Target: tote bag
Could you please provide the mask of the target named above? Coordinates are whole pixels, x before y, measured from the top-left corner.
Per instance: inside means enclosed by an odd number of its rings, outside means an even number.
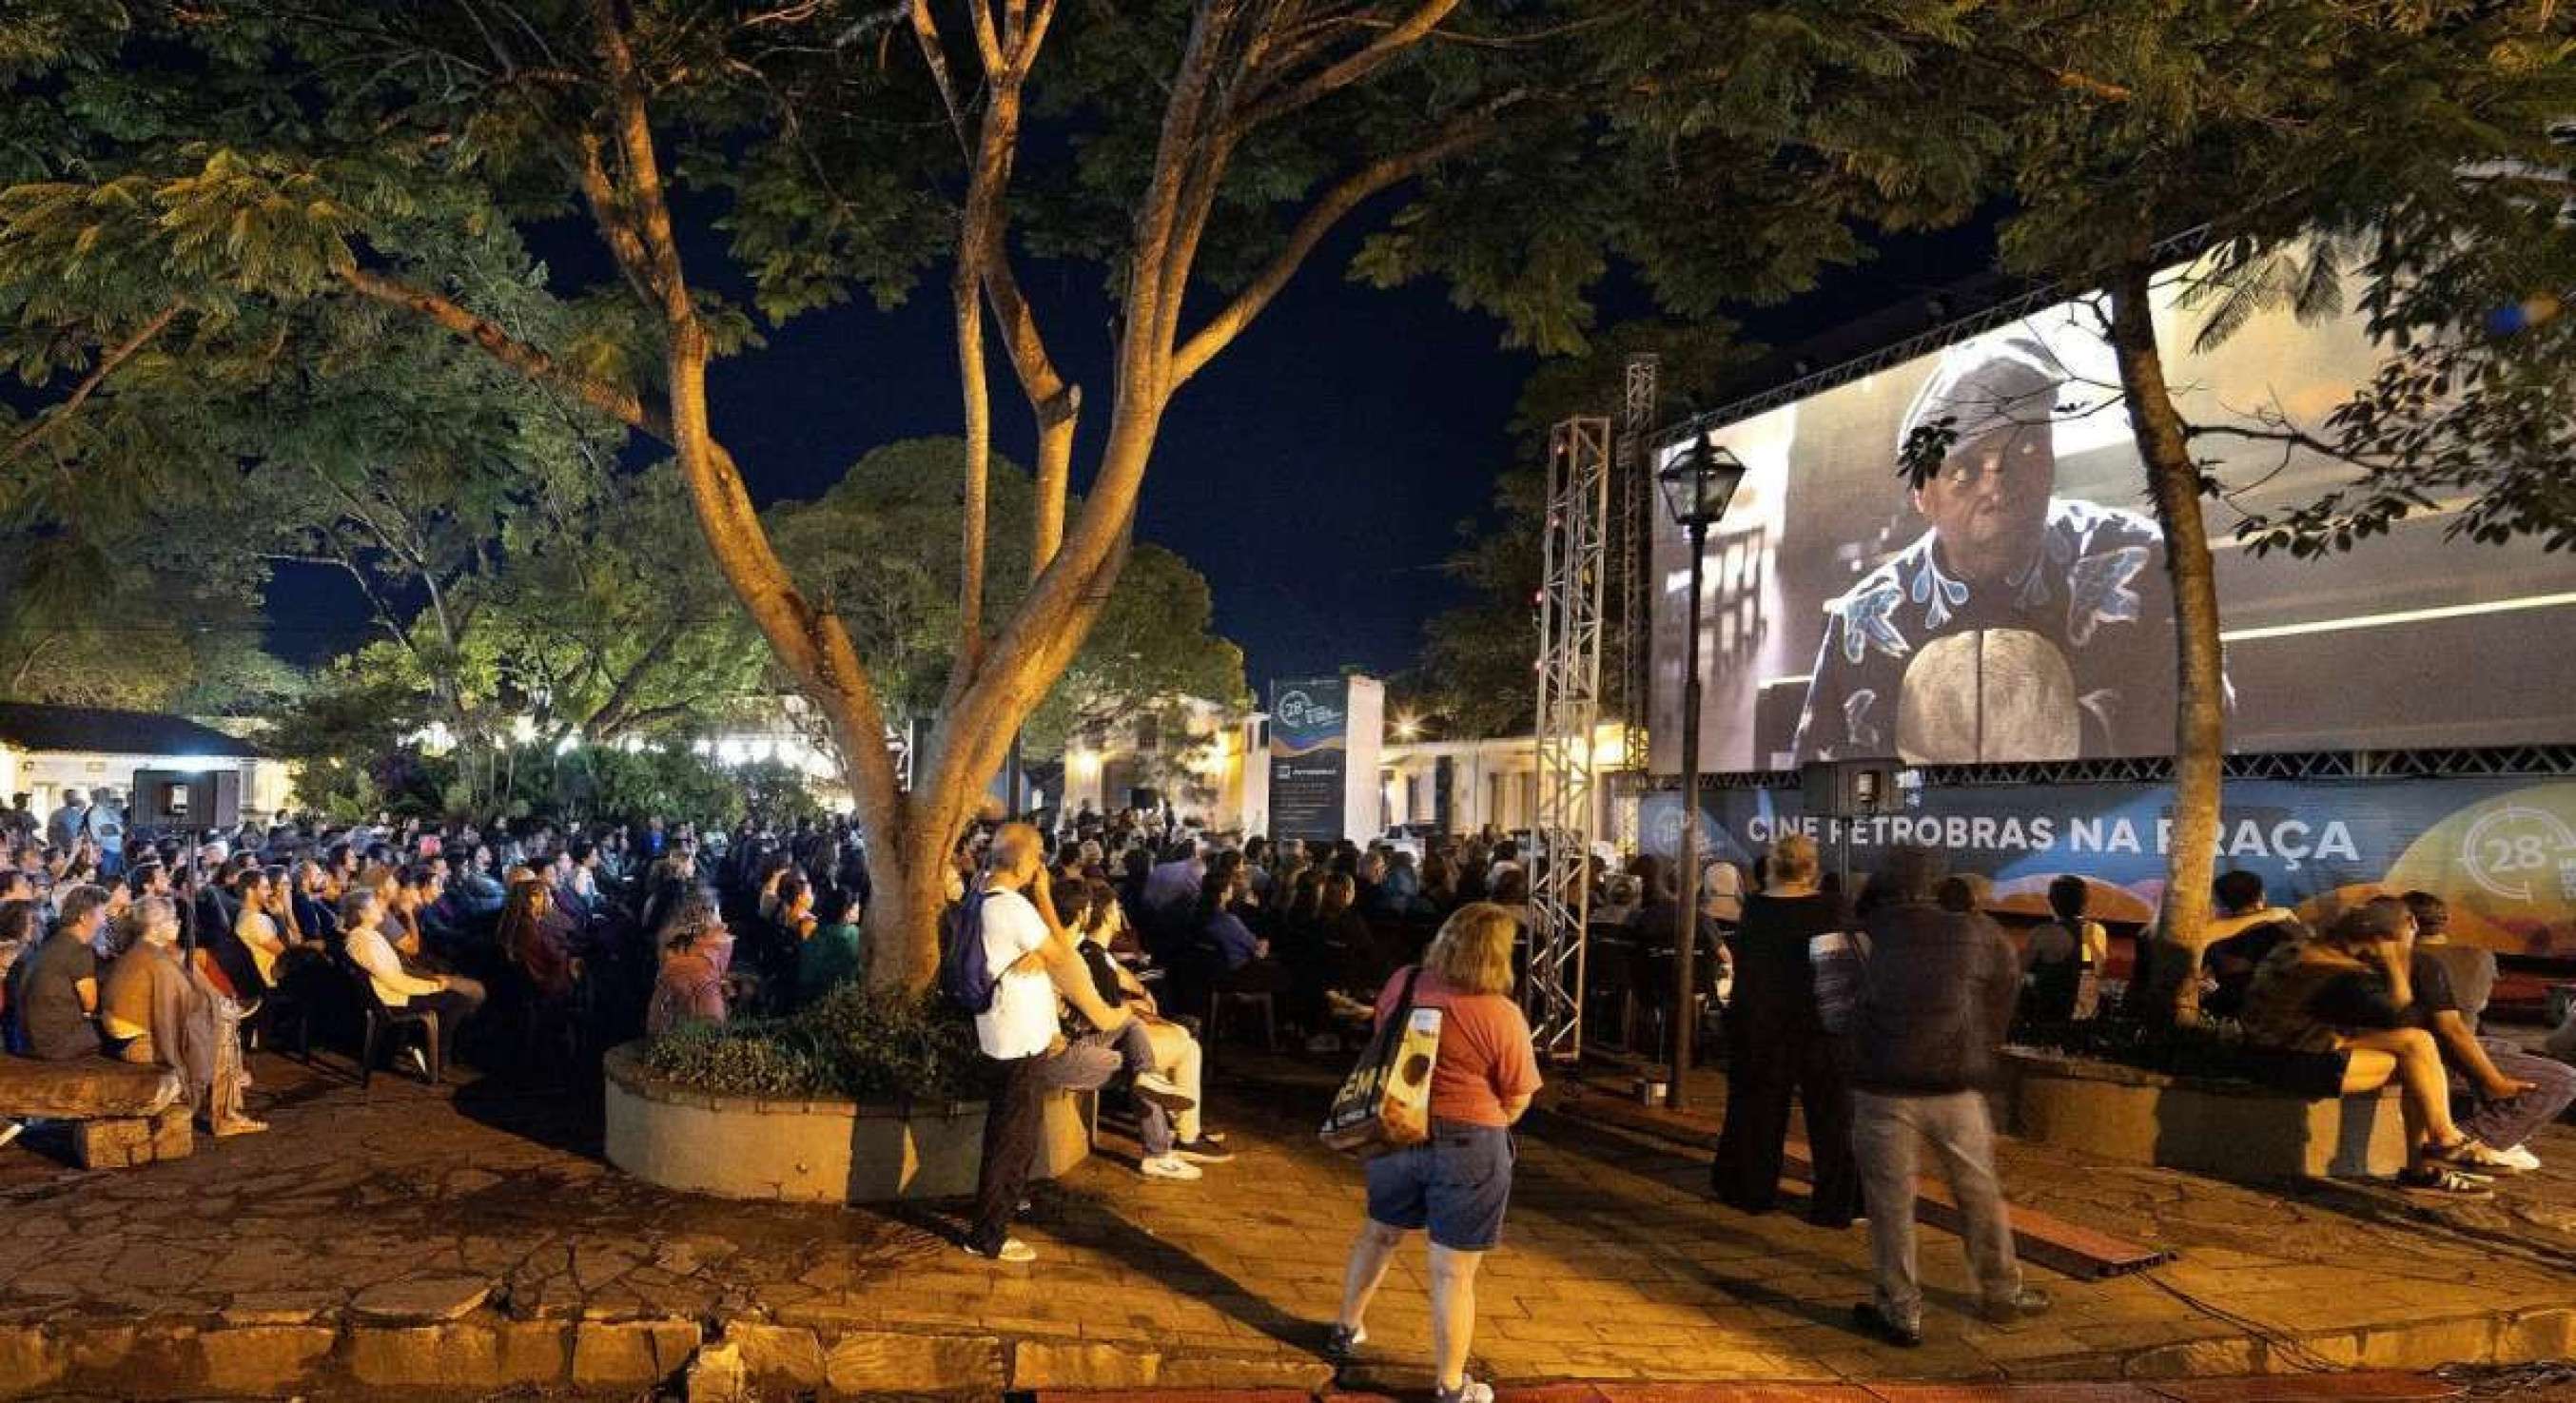
[[[1390,1016],[1382,1020],[1359,1061],[1335,1097],[1319,1136],[1328,1147],[1366,1159],[1428,1139],[1430,1086],[1444,1017],[1438,1008],[1415,1008],[1413,999],[1418,967],[1407,972],[1401,996]]]

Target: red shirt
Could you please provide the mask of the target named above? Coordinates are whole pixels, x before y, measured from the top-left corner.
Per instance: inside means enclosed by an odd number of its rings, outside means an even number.
[[[1444,1011],[1438,1056],[1433,1074],[1429,1110],[1432,1119],[1494,1128],[1511,1125],[1504,1103],[1534,1095],[1542,1084],[1531,1033],[1521,1009],[1505,995],[1458,993],[1447,987],[1436,973],[1424,969],[1414,989],[1414,1005]],[[1381,1022],[1391,1014],[1402,996],[1407,971],[1399,970],[1382,989],[1375,1012]]]

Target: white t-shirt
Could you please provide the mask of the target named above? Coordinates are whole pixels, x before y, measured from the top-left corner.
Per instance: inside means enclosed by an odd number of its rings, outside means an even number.
[[[981,929],[989,967],[998,977],[990,1010],[975,1017],[979,1043],[984,1054],[998,1060],[1013,1060],[1045,1053],[1059,1028],[1053,982],[1042,967],[1018,973],[1004,972],[1023,957],[1042,948],[1050,937],[1048,928],[1032,904],[1018,892],[993,891],[983,897]]]

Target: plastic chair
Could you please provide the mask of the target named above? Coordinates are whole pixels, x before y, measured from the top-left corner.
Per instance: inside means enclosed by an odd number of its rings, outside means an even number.
[[[439,1016],[435,1011],[410,1006],[392,1007],[384,1003],[367,974],[343,953],[334,952],[334,962],[351,986],[355,1006],[362,1019],[359,1064],[362,1091],[371,1086],[372,1074],[388,1033],[399,1041],[404,1035],[417,1032],[420,1036],[431,1085],[438,1085],[443,1079]]]

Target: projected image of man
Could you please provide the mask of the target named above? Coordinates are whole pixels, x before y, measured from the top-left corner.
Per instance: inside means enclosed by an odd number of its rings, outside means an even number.
[[[2054,441],[2060,392],[2071,376],[2036,338],[2014,336],[1954,346],[1918,394],[1898,428],[1898,458],[1920,428],[1943,428],[1952,436],[1940,462],[1909,487],[1912,506],[1928,525],[1923,534],[1824,606],[1828,621],[1801,717],[1796,748],[1800,760],[1896,755],[1914,764],[2043,759],[2161,752],[2169,746],[2172,724],[2172,613],[2161,540],[2152,522],[2137,513],[2058,495]]]

